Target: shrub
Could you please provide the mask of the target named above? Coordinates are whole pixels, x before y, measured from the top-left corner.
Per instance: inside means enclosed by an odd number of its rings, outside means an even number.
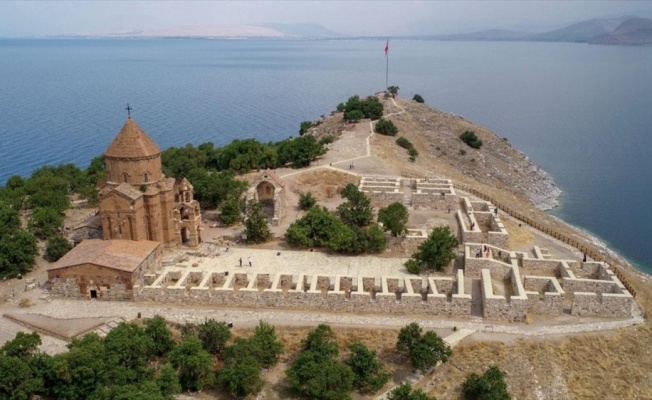
[[[64,237],[60,235],[55,235],[48,239],[44,256],[47,261],[53,262],[57,261],[73,248],[72,244]]]
[[[314,124],[310,121],[303,121],[302,123],[301,121],[300,127],[299,134],[302,135],[306,133],[310,128],[314,126]]]
[[[334,139],[334,138],[332,135],[328,134],[323,136],[319,138],[319,144],[323,145],[324,146],[328,144],[333,143]]]
[[[219,217],[220,221],[227,225],[230,225],[240,220],[241,216],[240,206],[237,199],[229,199],[222,203],[221,208],[221,212]]]
[[[398,92],[400,89],[400,87],[398,86],[389,86],[387,89],[387,91],[391,94],[392,98],[395,98],[398,93]]]
[[[420,274],[421,272],[422,266],[421,268],[421,263],[413,259],[408,259],[410,260],[406,261],[404,265],[408,271],[409,272],[413,274]]]
[[[412,143],[406,138],[402,136],[401,136],[397,139],[396,140],[396,144],[406,149],[409,149],[413,147]]]
[[[44,207],[35,209],[28,223],[28,229],[37,237],[41,239],[46,239],[56,234],[63,223],[63,218],[60,212],[55,209],[48,207]]]
[[[482,376],[473,373],[466,378],[462,386],[463,398],[466,400],[510,400],[511,396],[507,390],[507,385],[504,379],[505,373],[493,364]]]
[[[420,103],[424,103],[424,100],[422,96],[418,94],[415,94],[413,98],[414,101]]]
[[[247,216],[248,217],[245,223],[245,232],[248,243],[263,243],[270,239],[272,235],[268,223],[267,217],[264,213],[261,203],[251,199],[248,204]]]
[[[473,148],[477,149],[481,148],[482,144],[482,141],[476,136],[475,132],[466,130],[468,131],[464,131],[460,136],[460,139],[469,146]]]
[[[409,383],[403,383],[387,394],[387,400],[437,400],[434,398],[428,397],[422,390],[418,389],[413,389]]]
[[[462,156],[466,155],[466,150],[462,149],[460,149],[459,152],[460,155]]]
[[[343,118],[347,121],[358,121],[364,118],[368,118],[372,120],[379,119],[383,113],[383,105],[378,98],[374,96],[370,96],[363,100],[357,95],[350,97],[346,103],[340,103],[337,107],[338,111],[344,112]]]
[[[381,118],[375,125],[375,132],[381,134],[389,136],[394,136],[398,133],[398,129],[392,121]]]
[[[199,325],[198,326],[198,336],[202,343],[202,347],[211,354],[218,354],[224,351],[227,342],[231,336],[230,329],[226,323],[222,321],[219,322],[213,319],[208,319]]]
[[[307,210],[309,209],[316,204],[316,200],[313,196],[311,192],[306,192],[308,193],[301,193],[299,199],[299,208],[302,210]]]

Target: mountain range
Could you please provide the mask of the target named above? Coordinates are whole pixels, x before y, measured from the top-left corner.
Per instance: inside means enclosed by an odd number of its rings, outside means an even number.
[[[533,41],[556,42],[572,42],[596,44],[625,45],[645,45],[652,44],[652,19],[632,17],[620,17],[616,18],[599,18],[578,22],[562,28],[542,33],[532,33],[508,30],[493,29],[461,34],[436,36],[432,38],[442,40],[494,41]]]

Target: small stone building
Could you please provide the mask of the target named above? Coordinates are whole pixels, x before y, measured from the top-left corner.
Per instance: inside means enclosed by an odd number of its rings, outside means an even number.
[[[61,297],[110,300],[133,300],[133,285],[142,285],[144,275],[153,273],[160,269],[163,247],[162,243],[151,241],[112,240],[85,240],[69,252],[47,270],[52,295]]]
[[[282,217],[283,203],[285,200],[285,183],[271,170],[266,170],[257,177],[247,192],[247,201],[254,199],[261,203],[266,214],[270,218],[273,225],[278,225]]]
[[[104,239],[150,240],[164,243],[169,246],[184,244],[196,248],[201,242],[201,216],[199,204],[193,197],[193,187],[185,178],[176,180],[163,174],[161,160],[161,150],[142,130],[130,116],[121,130],[104,154],[108,179],[99,189],[99,206]]]

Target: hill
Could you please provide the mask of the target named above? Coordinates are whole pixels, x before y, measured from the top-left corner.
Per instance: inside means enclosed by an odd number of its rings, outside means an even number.
[[[647,45],[652,44],[652,19],[644,18],[630,18],[620,24],[613,32],[598,36],[590,40],[589,43],[594,44],[625,45]]]
[[[586,42],[597,36],[606,34],[611,32],[623,22],[624,18],[597,18],[573,24],[563,28],[539,34],[529,36],[527,40],[536,41],[549,41],[572,42]]]

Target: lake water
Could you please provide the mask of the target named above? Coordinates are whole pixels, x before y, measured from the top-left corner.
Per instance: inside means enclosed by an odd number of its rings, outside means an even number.
[[[300,121],[314,119],[333,110],[336,104],[355,94],[367,95],[385,88],[384,40],[280,41],[190,40],[0,40],[0,183],[13,174],[27,175],[40,165],[72,162],[82,166],[104,151],[125,121],[128,102],[138,123],[163,148],[211,141],[221,146],[236,138],[254,137],[262,141],[278,140],[297,134]],[[652,233],[652,213],[647,204],[652,195],[652,47],[617,47],[554,43],[448,42],[395,40],[390,43],[389,83],[400,86],[400,94],[408,98],[419,92],[432,107],[458,114],[485,126],[511,142],[551,174],[564,193],[561,206],[551,212],[599,237],[641,269],[652,273],[652,255],[648,249]]]

